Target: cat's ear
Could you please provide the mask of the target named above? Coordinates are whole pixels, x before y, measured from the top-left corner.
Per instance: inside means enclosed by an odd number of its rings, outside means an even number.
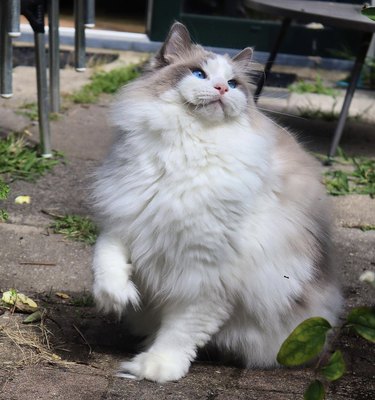
[[[249,47],[247,47],[244,49],[232,58],[232,59],[234,62],[242,64],[244,66],[249,66],[250,63],[252,58],[253,53],[253,49]]]
[[[160,64],[165,65],[172,63],[176,59],[177,59],[182,55],[186,54],[187,51],[189,51],[192,45],[190,35],[186,27],[181,23],[175,22],[172,26],[166,39],[162,47],[159,52],[156,56],[156,59]]]

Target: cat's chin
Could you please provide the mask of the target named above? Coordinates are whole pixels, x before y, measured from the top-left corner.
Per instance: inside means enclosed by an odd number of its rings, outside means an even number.
[[[226,119],[234,116],[230,111],[226,105],[220,100],[214,100],[204,104],[196,104],[198,105],[190,104],[190,111],[196,116],[207,121],[212,122],[221,122]]]

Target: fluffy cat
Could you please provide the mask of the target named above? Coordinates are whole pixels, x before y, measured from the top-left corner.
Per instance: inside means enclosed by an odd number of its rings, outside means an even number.
[[[95,247],[93,267],[94,277],[93,294],[100,309],[124,314],[137,334],[150,336],[145,351],[121,364],[120,374],[162,382],[179,379],[185,375],[199,348],[209,344],[240,361],[247,367],[271,367],[277,365],[276,356],[282,342],[301,320],[314,316],[322,316],[334,324],[341,306],[341,297],[329,259],[329,210],[316,163],[296,142],[291,135],[264,116],[254,105],[248,80],[252,50],[248,47],[232,59],[206,51],[201,46],[192,44],[188,31],[181,23],[174,23],[166,41],[141,78],[127,85],[119,95],[111,116],[118,133],[111,152],[97,173],[93,200],[102,230]]]

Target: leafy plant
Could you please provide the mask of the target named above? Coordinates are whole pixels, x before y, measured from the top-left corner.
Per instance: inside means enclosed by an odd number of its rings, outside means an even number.
[[[324,174],[325,177],[324,182],[326,186],[328,193],[332,195],[343,195],[350,194],[348,173],[340,170],[336,170],[330,171]]]
[[[81,89],[70,96],[74,103],[92,103],[96,101],[100,94],[105,93],[111,94],[116,92],[121,87],[125,84],[134,79],[139,75],[139,68],[135,65],[130,65],[125,67],[114,69],[108,72],[98,72],[93,75],[90,83],[86,85]]]
[[[346,367],[343,355],[341,351],[337,350],[330,354],[326,345],[328,334],[333,331],[337,335],[344,329],[351,329],[364,338],[372,343],[375,343],[375,309],[370,307],[362,307],[352,309],[342,327],[333,328],[328,321],[320,317],[315,317],[307,319],[297,326],[284,342],[281,347],[277,356],[277,361],[284,366],[300,366],[312,360],[318,359],[314,370],[317,379],[310,383],[305,392],[304,397],[305,400],[320,400],[325,398],[325,386],[330,382],[340,379],[346,373]]]
[[[336,97],[338,92],[334,89],[325,85],[320,75],[317,75],[314,82],[310,82],[303,80],[297,81],[299,82],[294,83],[288,87],[289,91],[302,94],[305,93],[311,93],[322,94],[331,96]]]
[[[63,234],[66,238],[78,241],[83,242],[90,245],[94,244],[97,238],[98,230],[96,226],[89,218],[77,215],[70,215],[60,216],[54,215],[55,220],[51,227],[55,233]]]
[[[364,15],[374,21],[375,21],[375,7],[371,7],[367,5],[366,5],[362,8],[361,13]]]
[[[47,159],[39,156],[37,145],[32,146],[27,143],[23,135],[12,134],[4,139],[0,139],[0,175],[5,175],[11,180],[16,180],[18,179],[32,181],[49,171],[57,164],[59,163],[62,157],[61,153],[54,152],[55,157]]]
[[[327,332],[332,328],[328,321],[319,317],[314,317],[304,321],[302,324],[298,325],[284,342],[281,347],[277,356],[277,361],[281,364],[287,366],[298,366],[307,362],[318,355],[323,349],[326,339]]]

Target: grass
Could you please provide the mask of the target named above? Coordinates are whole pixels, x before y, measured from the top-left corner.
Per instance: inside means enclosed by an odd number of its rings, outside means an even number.
[[[331,170],[324,173],[324,181],[328,193],[336,196],[340,195],[355,194],[369,195],[371,197],[375,197],[375,159],[361,157],[355,158],[356,157],[349,158],[341,152],[341,157],[335,158],[334,162],[345,166],[345,168],[338,169],[334,168]]]
[[[12,134],[7,137],[0,140],[0,176],[2,175],[11,180],[23,180],[32,181],[48,172],[57,164],[61,161],[62,155],[63,154],[55,152],[55,157],[50,159],[41,157],[38,150],[38,146],[28,144],[24,136],[16,134]]]
[[[96,226],[89,218],[77,215],[70,215],[60,216],[54,215],[55,220],[51,227],[55,233],[61,234],[66,238],[92,245],[95,243],[98,234],[98,230]]]
[[[91,82],[78,91],[72,94],[70,97],[74,103],[86,104],[89,103],[94,103],[102,93],[112,94],[125,84],[139,76],[139,67],[136,65],[131,65],[115,69],[108,72],[96,72],[91,78]]]
[[[9,187],[0,177],[0,200],[4,200],[7,199],[9,192]],[[7,221],[9,217],[9,215],[5,209],[0,208],[0,223],[3,222]]]
[[[301,94],[307,93],[311,93],[322,94],[331,96],[335,97],[337,96],[337,92],[334,88],[325,86],[323,81],[320,75],[317,75],[314,82],[310,82],[303,80],[294,83],[288,87],[289,91]]]
[[[330,122],[338,120],[339,114],[339,113],[334,111],[334,107],[333,106],[331,110],[325,111],[320,109],[316,109],[305,107],[307,108],[298,108],[299,116],[303,118],[310,119],[317,119],[325,121]]]
[[[70,304],[76,307],[90,307],[94,306],[95,303],[94,302],[93,296],[89,293],[84,292],[80,297],[76,297],[71,300]]]
[[[21,106],[16,112],[16,114],[21,115],[28,117],[31,121],[38,121],[39,118],[38,113],[38,105],[35,101],[30,103],[26,103]],[[56,120],[60,117],[58,113],[50,113],[49,115],[49,119],[52,120]]]
[[[0,200],[4,200],[8,197],[9,191],[10,190],[8,185],[0,178]]]
[[[354,229],[359,229],[363,232],[371,231],[375,230],[375,225],[367,224],[363,224],[359,225],[343,225],[344,227]]]

